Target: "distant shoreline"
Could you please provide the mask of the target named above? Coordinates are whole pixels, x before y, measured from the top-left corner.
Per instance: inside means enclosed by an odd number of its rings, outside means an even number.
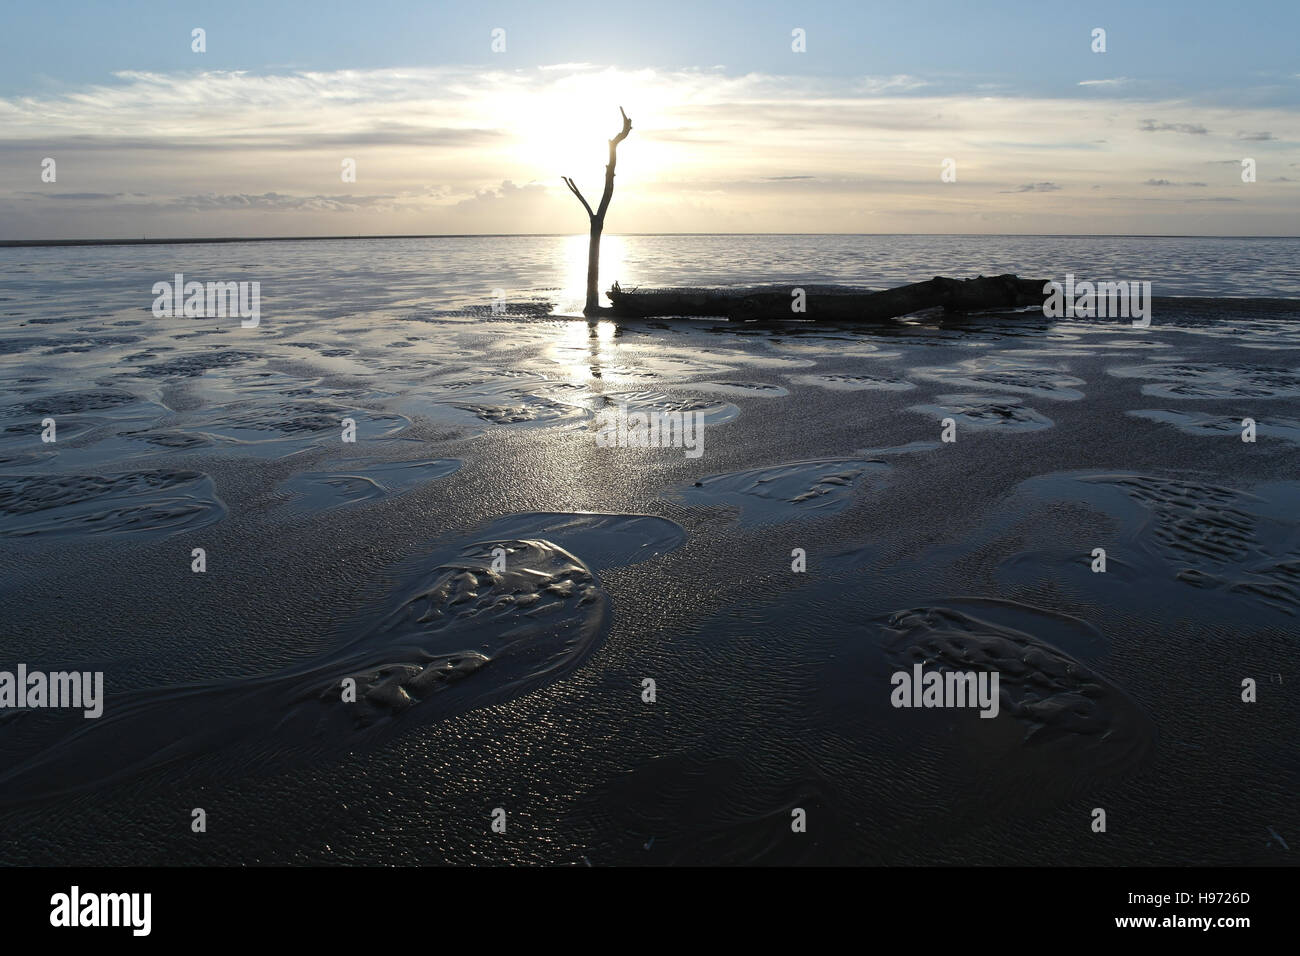
[[[185,238],[96,239],[7,240],[0,240],[0,248],[63,246],[155,245],[190,244],[214,244],[264,242],[337,241],[344,240],[399,239],[462,238],[488,238],[492,236],[477,234],[431,234],[427,235],[317,236],[245,237]]]
[[[160,245],[369,240],[526,238],[548,238],[587,235],[579,230],[571,233],[509,234],[445,234],[365,235],[179,238],[99,239],[56,239],[0,240],[0,248],[29,248],[75,246]],[[1300,236],[1232,236],[1113,234],[1026,234],[972,233],[968,234],[934,233],[737,233],[612,233],[608,235],[677,237],[694,236],[771,237],[792,236],[921,236],[974,238],[997,237],[1076,238],[1213,239],[1236,240],[1279,239],[1296,239]]]

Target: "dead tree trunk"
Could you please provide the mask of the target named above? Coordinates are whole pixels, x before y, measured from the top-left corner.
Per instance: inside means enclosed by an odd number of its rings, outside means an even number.
[[[604,189],[597,211],[593,210],[571,178],[561,177],[568,187],[580,201],[589,215],[590,231],[586,293],[584,315],[590,316],[599,314],[599,246],[606,213],[613,194],[617,147],[631,132],[631,121],[620,106],[623,123],[621,131],[609,143],[609,159],[606,168]]]

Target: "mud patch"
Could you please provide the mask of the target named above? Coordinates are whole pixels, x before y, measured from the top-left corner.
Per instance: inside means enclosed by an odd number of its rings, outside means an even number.
[[[904,379],[865,375],[839,374],[804,374],[788,376],[789,380],[796,384],[816,386],[838,391],[881,390],[890,391],[903,391],[915,388],[915,384]]]
[[[473,544],[437,548],[398,567],[389,595],[342,627],[336,649],[301,665],[261,677],[183,685],[109,697],[102,718],[67,735],[54,728],[33,754],[0,776],[0,800],[12,803],[89,790],[139,774],[165,763],[204,757],[205,767],[222,776],[271,765],[277,770],[322,754],[373,747],[393,736],[462,712],[509,700],[556,681],[580,666],[603,640],[610,626],[611,602],[589,565],[556,543],[539,537],[507,539],[501,531],[556,528],[556,537],[602,541],[606,559],[636,561],[675,546],[685,533],[666,519],[634,515],[530,514],[511,516],[477,533]]]
[[[1164,410],[1129,410],[1129,415],[1174,426],[1184,433],[1198,437],[1213,437],[1232,438],[1240,441],[1244,428],[1241,418]],[[1256,420],[1256,433],[1259,439],[1277,438],[1295,444],[1300,444],[1300,421],[1270,417]]]
[[[1087,473],[1042,476],[1026,482],[1023,488],[1042,500],[1076,502],[1107,515],[1111,526],[1122,530],[1119,539],[1105,542],[1109,565],[1107,574],[1091,574],[1087,550],[1068,555],[1052,547],[1026,550],[1004,561],[998,570],[1022,582],[1048,575],[1088,592],[1099,589],[1097,597],[1112,605],[1127,601],[1149,607],[1185,608],[1188,597],[1185,585],[1217,592],[1219,601],[1198,604],[1198,615],[1231,620],[1272,611],[1292,617],[1300,615],[1300,524],[1292,504],[1300,495],[1300,485],[1294,482],[1264,483],[1247,492],[1199,481],[1142,474]],[[1253,610],[1243,611],[1238,601],[1246,601]]]
[[[1235,364],[1183,363],[1167,363],[1113,368],[1107,371],[1113,376],[1148,380],[1140,389],[1144,395],[1168,398],[1194,399],[1235,398],[1269,399],[1300,396],[1300,374],[1296,370]]]
[[[1001,431],[1036,431],[1052,427],[1053,422],[1033,409],[1024,406],[1020,399],[1012,397],[993,397],[975,394],[936,396],[936,404],[911,406],[909,410],[941,419],[951,417],[958,425],[978,429],[993,429]]]
[[[767,383],[718,381],[710,382],[691,383],[690,388],[694,390],[742,396],[769,397],[783,397],[789,394],[788,389],[778,385]]]
[[[1085,397],[1076,387],[1085,383],[1061,370],[1025,363],[1011,358],[991,356],[962,361],[951,367],[930,367],[913,369],[913,374],[919,377],[965,387],[1016,392],[1056,401],[1075,401]]]
[[[289,504],[296,513],[312,513],[330,511],[360,503],[399,495],[427,483],[447,476],[458,470],[463,463],[457,459],[444,459],[392,462],[373,459],[360,459],[346,462],[335,462],[325,469],[297,474],[281,484],[280,489],[294,497]]]
[[[216,495],[211,478],[198,472],[147,471],[105,475],[0,475],[0,535],[13,537],[39,535],[128,536],[150,539],[166,537],[207,526],[223,518],[227,509]]]
[[[918,663],[926,673],[985,672],[999,674],[1000,714],[991,720],[979,716],[974,708],[955,724],[964,739],[983,750],[980,759],[992,761],[1002,774],[1043,783],[1061,774],[1081,785],[1087,774],[1124,772],[1135,767],[1146,753],[1154,737],[1154,726],[1128,695],[1086,665],[1033,633],[1041,627],[1057,632],[1083,631],[1083,640],[1096,640],[1084,622],[1021,605],[1009,605],[1017,627],[999,620],[1002,602],[988,601],[982,605],[950,606],[939,604],[896,612],[877,624],[888,666],[910,674]],[[906,719],[915,711],[894,710],[899,719]]]
[[[829,515],[839,512],[850,504],[857,487],[888,472],[890,467],[883,462],[864,459],[821,459],[796,462],[706,477],[679,491],[687,505],[702,506],[733,505],[741,510],[741,523],[747,525]]]

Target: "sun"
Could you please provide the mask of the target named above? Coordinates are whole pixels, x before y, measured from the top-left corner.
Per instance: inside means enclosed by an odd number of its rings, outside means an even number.
[[[510,158],[527,170],[526,180],[552,184],[565,191],[560,177],[571,177],[594,208],[603,189],[609,140],[618,134],[622,124],[621,107],[633,122],[633,132],[619,149],[619,168],[636,170],[639,177],[662,174],[673,159],[654,135],[655,127],[666,111],[672,113],[674,92],[651,76],[612,69],[595,70],[572,64],[566,74],[561,67],[543,68],[545,76],[525,94],[494,102],[492,110],[510,118],[502,127],[514,136]]]
[[[537,171],[536,179],[559,182],[562,176],[572,177],[593,206],[597,203],[603,186],[604,168],[608,158],[608,141],[618,132],[621,122],[617,104],[598,96],[571,96],[557,91],[548,93],[529,105],[529,114],[522,124],[520,139],[521,158]]]

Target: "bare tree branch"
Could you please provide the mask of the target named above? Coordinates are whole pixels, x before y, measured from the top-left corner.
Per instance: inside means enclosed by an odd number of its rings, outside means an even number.
[[[623,121],[622,129],[614,138],[609,141],[609,161],[606,168],[606,176],[604,190],[596,216],[602,227],[604,218],[612,197],[615,171],[617,146],[628,136],[632,128],[631,121],[620,105],[620,111]]]
[[[562,179],[573,193],[580,200],[590,217],[594,217],[594,214],[589,204],[571,178],[562,176]]]
[[[615,146],[627,137],[632,130],[631,122],[621,106],[619,107],[623,120],[623,127],[621,131],[615,138],[613,142]]]

